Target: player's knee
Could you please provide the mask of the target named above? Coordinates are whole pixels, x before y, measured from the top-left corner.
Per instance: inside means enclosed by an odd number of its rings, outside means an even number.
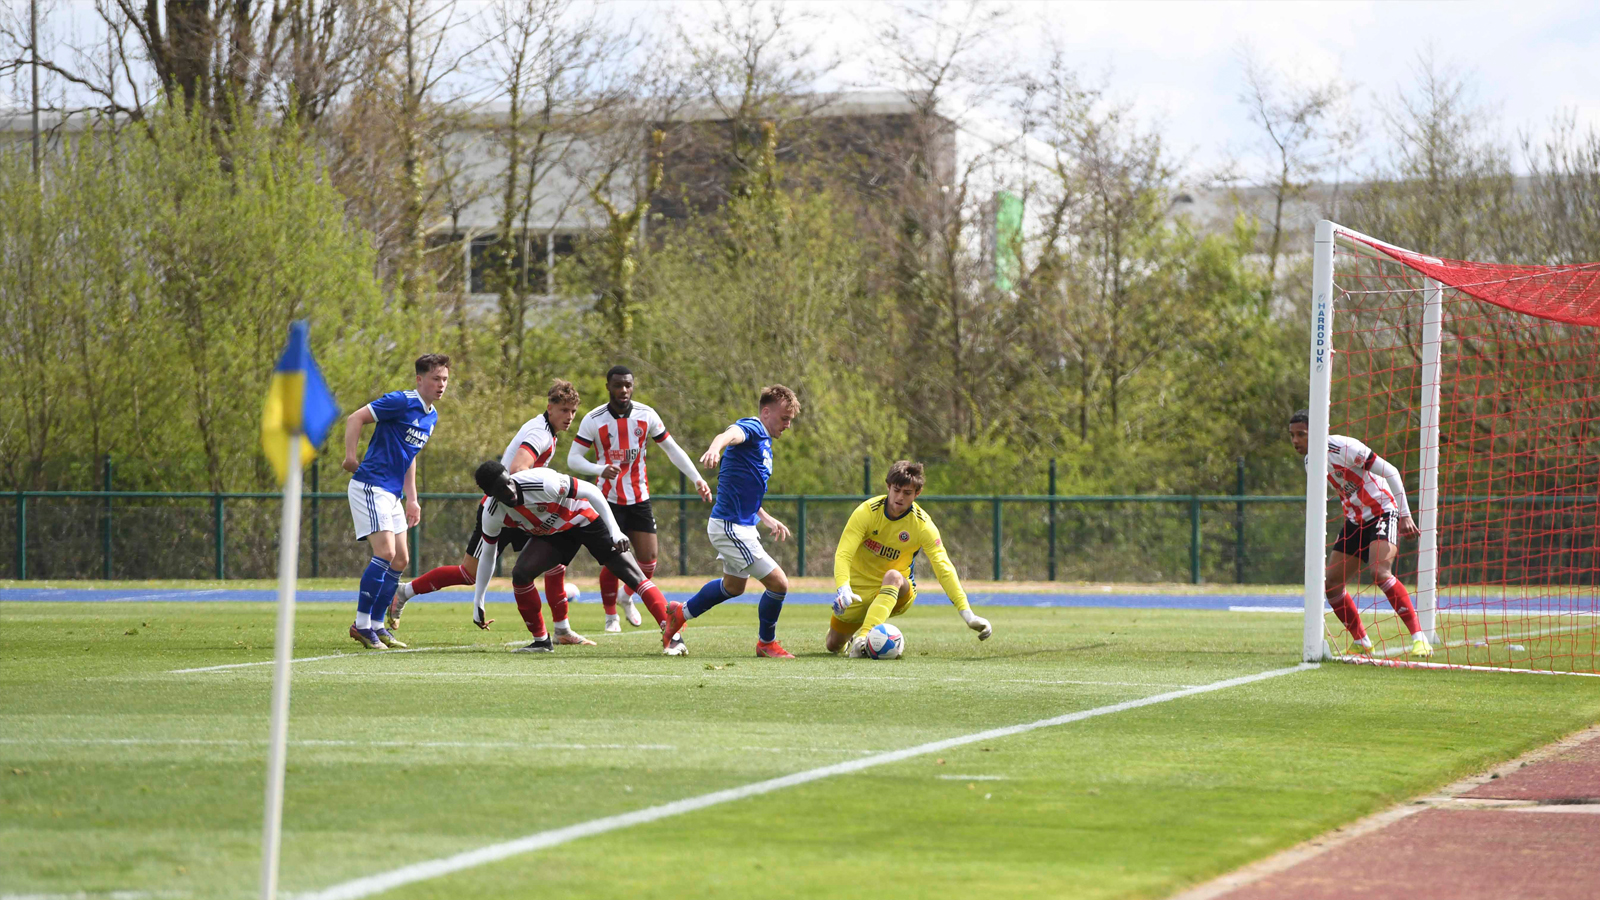
[[[763,586],[769,591],[780,594],[786,594],[788,590],[788,582],[785,574],[781,568],[775,568],[767,577],[762,579]]]
[[[825,637],[825,648],[828,653],[837,653],[845,644],[848,637],[830,628]]]
[[[513,566],[512,575],[513,586],[520,587],[532,585],[540,573],[536,565],[519,562]]]
[[[742,595],[746,588],[746,584],[745,579],[733,579],[728,577],[724,577],[723,582],[723,589],[728,597],[736,597]]]
[[[631,589],[636,590],[646,578],[636,559],[626,554],[618,554],[603,564],[604,568],[610,572]]]
[[[882,582],[883,586],[890,586],[898,588],[904,587],[908,583],[906,577],[897,570],[891,569],[884,576]]]

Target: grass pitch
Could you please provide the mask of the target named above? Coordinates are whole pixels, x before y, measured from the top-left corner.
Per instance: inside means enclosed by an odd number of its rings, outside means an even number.
[[[866,755],[1294,665],[1301,624],[1296,616],[1184,611],[986,608],[997,635],[980,645],[941,602],[924,603],[896,621],[908,635],[908,657],[894,662],[837,659],[820,652],[825,607],[786,609],[779,631],[798,661],[753,659],[755,607],[724,605],[686,630],[693,656],[667,660],[646,631],[598,636],[598,607],[576,606],[575,623],[602,643],[541,656],[511,654],[505,642],[527,637],[508,606],[491,633],[471,627],[469,603],[412,605],[400,634],[422,653],[362,653],[344,634],[350,612],[344,605],[310,604],[299,609],[296,654],[295,664],[282,880],[296,894],[500,841]],[[1600,691],[1590,678],[1385,670],[1335,665],[907,760],[596,837],[395,889],[389,897],[817,896],[1159,897],[1600,720]],[[148,892],[155,896],[248,897],[256,891],[271,665],[174,672],[270,660],[274,610],[262,603],[0,603],[0,895]]]

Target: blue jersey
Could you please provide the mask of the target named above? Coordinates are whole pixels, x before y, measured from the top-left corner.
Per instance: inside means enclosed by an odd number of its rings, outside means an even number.
[[[402,494],[405,475],[416,456],[428,442],[437,420],[437,409],[427,408],[415,390],[389,392],[368,404],[376,421],[363,461],[352,479],[388,491],[397,496]]]
[[[771,437],[759,419],[747,416],[733,424],[744,432],[745,441],[727,447],[722,454],[716,499],[710,517],[743,525],[755,525],[758,521],[757,511],[761,508],[773,465]]]

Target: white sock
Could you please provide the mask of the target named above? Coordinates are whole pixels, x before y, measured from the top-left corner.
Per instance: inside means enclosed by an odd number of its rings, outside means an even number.
[[[568,619],[562,619],[553,621],[553,628],[556,633],[569,633],[571,630]]]
[[[357,611],[355,622],[355,626],[359,629],[370,629],[372,625],[370,613]]]
[[[400,604],[402,605],[414,596],[414,593],[410,582],[405,582],[400,584],[397,590],[396,596]]]
[[[619,621],[619,616],[616,614],[606,614],[605,617],[605,623],[610,624],[615,623]]]

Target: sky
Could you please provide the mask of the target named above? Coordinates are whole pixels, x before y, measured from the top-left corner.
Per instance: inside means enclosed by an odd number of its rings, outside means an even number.
[[[1305,83],[1339,78],[1368,122],[1377,122],[1376,110],[1414,80],[1419,58],[1426,54],[1465,77],[1490,120],[1509,141],[1520,131],[1543,132],[1557,114],[1572,114],[1581,126],[1600,128],[1600,82],[1593,65],[1600,57],[1600,2],[1573,0],[1523,0],[1519,2],[1375,2],[1371,0],[1280,2],[1225,0],[1090,2],[1086,0],[1016,0],[1008,4],[1011,29],[993,39],[986,53],[1022,68],[1040,67],[1056,48],[1088,82],[1104,86],[1113,100],[1130,104],[1144,123],[1157,128],[1191,175],[1213,172],[1234,158],[1249,166],[1258,137],[1241,102],[1240,49],[1249,45],[1261,61]],[[787,11],[802,18],[799,28],[821,53],[841,59],[826,88],[885,86],[874,74],[871,38],[875,21],[894,14],[894,6],[873,0],[788,0]],[[704,29],[717,6],[704,0],[611,0],[606,11],[618,21],[660,33]],[[44,0],[63,26],[93,20],[92,0]],[[465,7],[487,11],[488,0],[465,0]],[[1379,153],[1383,142],[1375,134],[1364,152]],[[8,0],[13,12],[26,10],[26,0]]]
[[[1418,61],[1425,53],[1469,80],[1475,97],[1510,139],[1519,130],[1543,131],[1557,113],[1571,112],[1583,126],[1600,128],[1600,3],[1542,0],[1515,2],[1269,2],[1087,2],[1083,0],[1023,0],[1008,4],[1016,25],[995,50],[1021,66],[1040,65],[1056,47],[1088,81],[1104,85],[1113,99],[1131,104],[1143,120],[1159,127],[1170,147],[1196,172],[1214,171],[1230,158],[1247,158],[1258,137],[1241,102],[1240,49],[1248,44],[1265,63],[1304,82],[1338,79],[1349,87],[1356,108],[1372,113],[1415,80]],[[837,51],[846,61],[835,75],[841,82],[869,85],[873,82],[864,20],[891,9],[888,5],[856,2],[791,2],[790,9],[815,14],[821,21],[810,28],[820,49]],[[715,6],[694,0],[619,3],[618,12],[671,27],[703,20]],[[1377,152],[1379,142],[1370,140],[1367,152]]]

